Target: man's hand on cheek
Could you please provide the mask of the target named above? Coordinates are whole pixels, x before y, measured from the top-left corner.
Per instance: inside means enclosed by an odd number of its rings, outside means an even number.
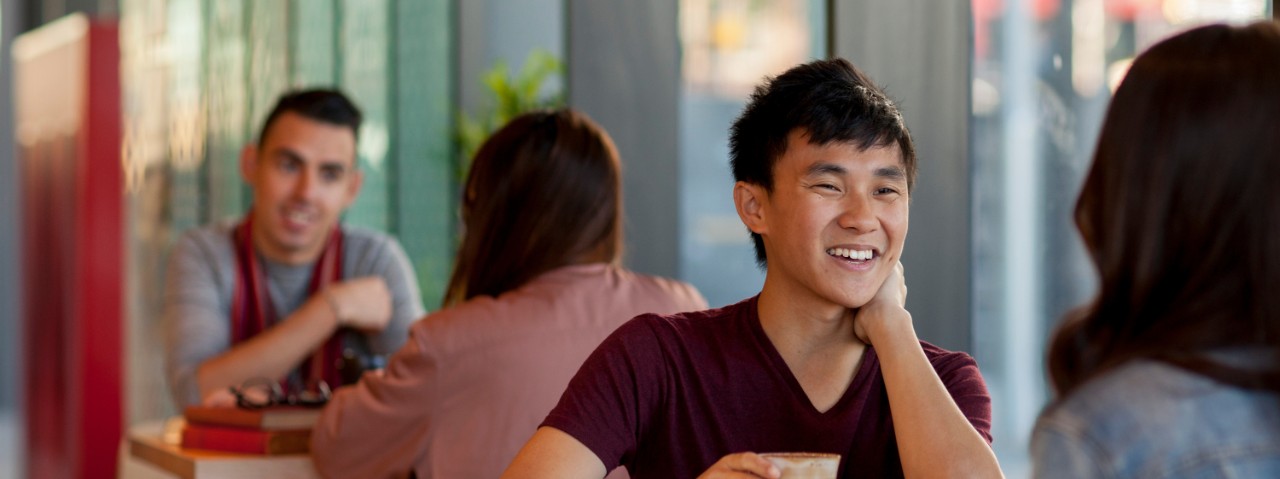
[[[915,337],[910,314],[904,309],[907,291],[902,264],[898,261],[874,297],[866,304],[856,311],[854,321],[854,332],[857,338],[867,344],[882,345],[896,336]],[[901,333],[910,333],[904,336]]]

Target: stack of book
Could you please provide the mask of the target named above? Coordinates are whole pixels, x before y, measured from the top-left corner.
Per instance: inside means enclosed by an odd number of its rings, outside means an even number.
[[[250,454],[275,455],[309,453],[311,429],[319,417],[320,409],[289,406],[276,406],[260,409],[245,409],[234,407],[220,407],[192,406],[183,411],[186,422],[182,432],[182,448],[199,449]]]

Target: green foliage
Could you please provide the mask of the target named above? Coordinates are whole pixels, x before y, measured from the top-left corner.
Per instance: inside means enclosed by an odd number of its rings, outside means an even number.
[[[483,82],[492,96],[476,117],[459,110],[457,124],[457,141],[461,157],[459,177],[464,178],[471,161],[481,144],[495,131],[516,116],[532,110],[562,107],[565,102],[563,92],[559,91],[541,96],[545,82],[552,77],[564,77],[563,63],[553,54],[543,49],[534,49],[526,59],[520,70],[513,78],[505,61],[499,60],[483,77]]]

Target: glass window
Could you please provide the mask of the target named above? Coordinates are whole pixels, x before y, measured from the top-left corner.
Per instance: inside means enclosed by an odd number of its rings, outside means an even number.
[[[751,242],[732,201],[733,178],[729,168],[729,128],[746,103],[753,88],[767,76],[776,75],[797,64],[826,56],[826,2],[815,0],[787,0],[767,2],[748,0],[681,0],[679,13],[682,57],[680,115],[680,221],[680,278],[697,286],[713,308],[730,304],[759,293],[765,274],[756,266]]]
[[[20,470],[18,440],[20,423],[17,416],[18,372],[17,356],[19,329],[19,309],[16,304],[17,289],[17,277],[15,238],[19,232],[9,222],[15,222],[18,214],[14,205],[18,190],[14,172],[16,166],[10,163],[0,166],[0,173],[6,178],[0,185],[7,191],[0,199],[0,245],[0,305],[0,317],[12,319],[0,320],[0,361],[0,477],[18,477]],[[0,47],[8,48],[9,37],[3,35],[10,31],[4,28],[3,10],[10,5],[8,1],[0,2]],[[7,60],[0,59],[0,75],[5,75],[0,82],[8,83],[10,67]],[[9,98],[0,96],[0,107],[9,108]],[[10,119],[7,114],[1,114],[6,122]]]
[[[1268,0],[972,0],[974,27],[972,65],[973,262],[975,353],[993,397],[995,448],[1007,476],[1029,476],[1027,450],[1036,415],[1051,396],[1044,373],[1044,346],[1054,326],[1067,310],[1086,301],[1095,290],[1095,275],[1071,221],[1075,198],[1087,168],[1110,94],[1137,53],[1172,33],[1200,24],[1218,21],[1247,21],[1267,17],[1271,8]]]
[[[563,90],[562,65],[565,59],[566,27],[564,0],[475,0],[458,3],[459,31],[460,38],[457,55],[459,81],[457,107],[464,113],[483,123],[492,119],[492,112],[500,108],[500,101],[487,76],[504,68],[508,81],[518,82],[521,72],[538,68],[539,55],[549,56],[559,68],[535,85],[538,91],[529,93],[534,97],[517,99],[526,104],[540,104],[539,100],[558,98]],[[504,125],[485,123],[485,134],[462,146],[464,150],[475,150],[483,139],[488,139],[489,128],[496,129]],[[560,103],[548,100],[541,103]]]

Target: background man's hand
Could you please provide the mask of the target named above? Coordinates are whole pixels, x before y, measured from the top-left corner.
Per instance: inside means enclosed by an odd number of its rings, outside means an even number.
[[[201,405],[208,407],[235,407],[237,403],[235,396],[231,393],[229,388],[221,388],[215,390],[204,398]]]
[[[761,478],[776,479],[782,475],[779,469],[766,459],[757,454],[748,452],[726,455],[701,475],[698,479],[757,479]]]
[[[391,317],[391,295],[383,279],[377,276],[369,276],[343,281],[329,286],[322,294],[333,309],[339,327],[348,327],[367,332],[377,332],[385,328]]]
[[[904,309],[907,292],[902,264],[898,262],[871,301],[859,308],[854,320],[854,332],[857,338],[867,344],[876,344],[873,340],[890,330],[901,327],[912,328],[910,314]]]

